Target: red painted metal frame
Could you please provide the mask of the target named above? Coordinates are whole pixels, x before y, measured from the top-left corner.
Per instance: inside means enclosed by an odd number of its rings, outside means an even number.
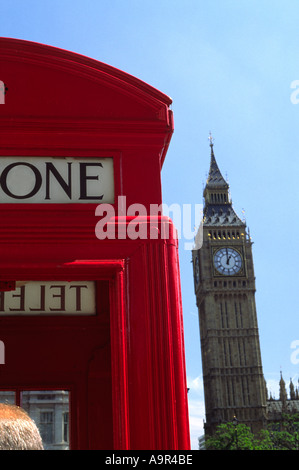
[[[153,239],[100,240],[96,238],[96,204],[2,204],[0,187],[0,281],[29,280],[96,280],[109,282],[109,316],[96,318],[37,318],[30,317],[0,318],[0,337],[14,339],[16,346],[14,353],[6,347],[7,364],[0,366],[0,387],[11,386],[34,390],[51,386],[70,388],[72,399],[72,448],[157,449],[190,449],[182,312],[177,239],[171,222],[165,217],[158,218],[159,238]],[[127,206],[139,202],[149,211],[151,204],[161,204],[161,169],[173,131],[173,122],[170,98],[130,75],[88,58],[47,46],[18,40],[1,38],[0,43],[0,78],[8,87],[4,105],[0,107],[0,156],[41,156],[113,157],[115,197],[126,196]],[[70,352],[75,345],[65,336],[66,360],[52,364],[47,354],[43,365],[43,350],[34,359],[36,367],[17,368],[18,345],[25,333],[44,335],[45,342],[50,340],[53,329],[61,343],[65,331],[78,340],[80,331],[90,331],[82,343],[87,356],[86,363],[79,357],[77,367],[72,361]],[[94,436],[96,427],[93,417],[104,412],[106,431]],[[127,217],[118,218],[118,208],[115,203],[115,222],[128,226],[132,219]],[[96,341],[96,333],[99,337],[98,347],[91,353],[88,342]],[[139,221],[150,230],[153,220],[149,217]],[[161,235],[166,226],[170,235],[165,240]],[[24,360],[32,354],[33,346],[24,355]],[[69,375],[65,370],[70,365]],[[106,403],[106,409],[99,407]]]

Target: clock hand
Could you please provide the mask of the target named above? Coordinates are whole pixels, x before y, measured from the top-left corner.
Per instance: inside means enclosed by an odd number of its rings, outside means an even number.
[[[230,263],[230,259],[232,255],[229,256],[228,254],[228,250],[226,247],[226,253],[227,259],[226,264],[229,265]]]

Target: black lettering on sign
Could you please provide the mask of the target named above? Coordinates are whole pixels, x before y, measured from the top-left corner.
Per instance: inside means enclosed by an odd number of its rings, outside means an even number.
[[[97,199],[102,200],[103,198],[103,194],[101,195],[92,195],[88,196],[87,193],[87,181],[90,180],[98,180],[99,176],[98,175],[90,176],[87,175],[87,167],[96,166],[102,167],[104,166],[100,163],[80,163],[80,199],[90,200]]]
[[[114,182],[113,161],[111,157],[99,159],[82,159],[67,157],[0,157],[0,203],[84,203],[97,202],[114,203]]]
[[[7,166],[3,171],[1,175],[0,183],[4,192],[9,196],[16,199],[27,199],[32,197],[40,190],[42,183],[42,177],[38,169],[34,165],[27,163],[19,162],[13,163]],[[34,174],[35,182],[33,189],[27,194],[19,195],[13,194],[7,185],[7,178],[10,171],[17,166],[24,166],[30,168]]]
[[[57,314],[64,315],[68,314],[79,315],[96,315],[96,289],[94,281],[31,281],[17,281],[19,284],[14,291],[0,291],[0,315],[33,315],[42,314],[46,315]]]
[[[49,162],[46,162],[46,194],[45,199],[51,199],[50,194],[50,174],[52,173],[55,177],[58,182],[65,192],[69,199],[72,199],[72,182],[71,167],[72,163],[70,162],[67,163],[68,167],[68,182],[66,182],[58,171],[55,167],[53,163]]]

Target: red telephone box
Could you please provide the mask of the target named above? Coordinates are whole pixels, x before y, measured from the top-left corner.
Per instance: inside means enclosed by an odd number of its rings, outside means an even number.
[[[173,123],[170,98],[139,80],[110,66],[74,53],[31,42],[0,38],[0,79],[5,91],[0,108],[0,338],[5,348],[5,362],[0,364],[0,394],[12,391],[21,405],[24,392],[65,390],[69,393],[70,407],[70,449],[189,449],[189,432],[177,239],[170,219],[151,212],[162,203],[160,173],[173,130]]]

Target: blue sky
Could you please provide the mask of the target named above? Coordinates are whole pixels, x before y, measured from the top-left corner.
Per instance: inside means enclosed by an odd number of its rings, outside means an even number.
[[[0,4],[1,35],[34,41],[73,51],[109,64],[141,79],[173,98],[175,130],[162,173],[163,199],[166,204],[197,204],[202,202],[202,190],[209,168],[210,152],[208,138],[210,130],[215,138],[214,152],[222,173],[228,177],[234,208],[240,216],[243,209],[252,236],[257,290],[256,299],[264,373],[269,389],[278,398],[278,382],[281,370],[286,381],[292,377],[296,386],[299,377],[298,366],[290,355],[297,351],[291,348],[291,343],[299,339],[298,298],[299,282],[297,269],[299,222],[298,212],[299,200],[298,182],[299,168],[299,104],[291,103],[291,83],[299,78],[299,6],[297,0],[210,0],[94,0],[11,0]],[[190,387],[189,398],[192,447],[197,449],[197,437],[202,434],[202,424],[204,417],[201,362],[197,312],[195,301],[190,251],[185,251],[183,240],[180,244],[180,260],[185,332],[185,341],[188,383]]]

